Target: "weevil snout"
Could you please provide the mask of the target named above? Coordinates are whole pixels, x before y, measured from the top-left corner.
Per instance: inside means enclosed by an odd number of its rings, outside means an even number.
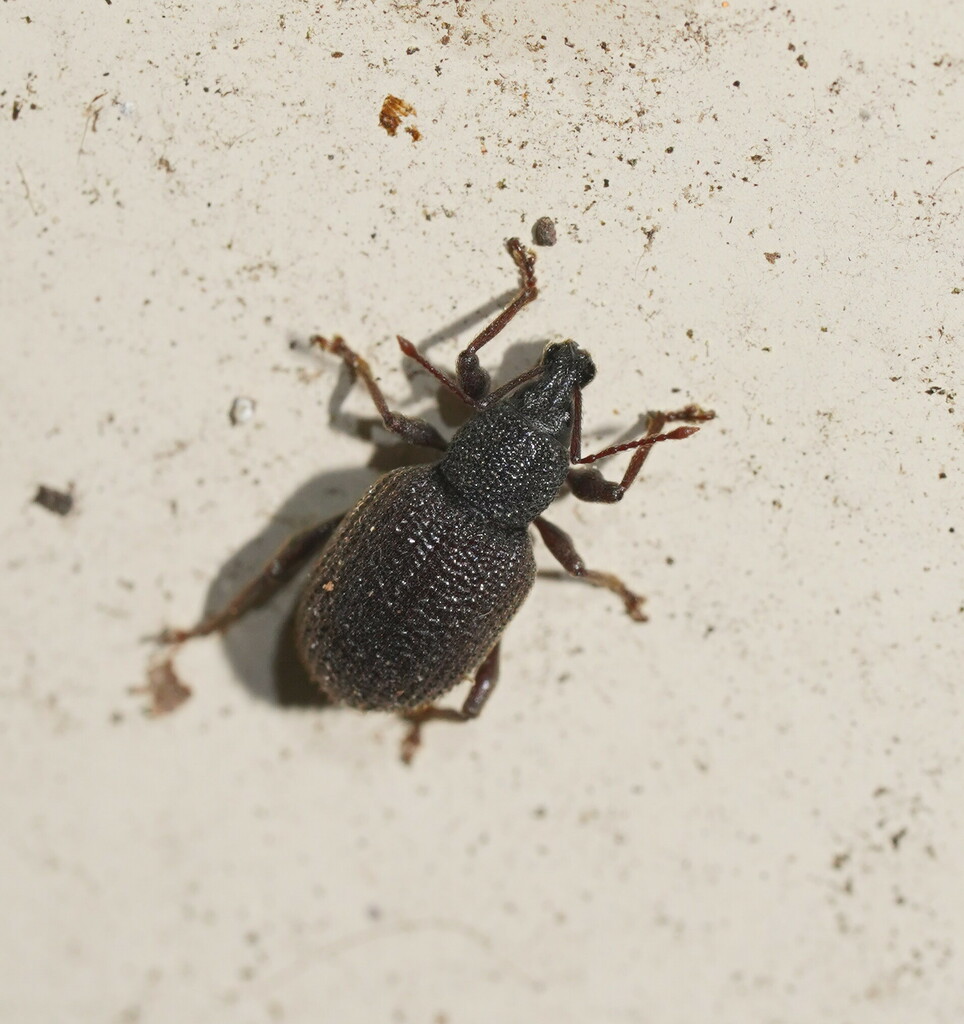
[[[582,349],[572,339],[561,342],[550,343],[544,350],[541,363],[551,373],[571,378],[575,386],[581,389],[589,384],[596,376],[596,367],[589,353]]]
[[[517,409],[522,415],[548,432],[558,435],[559,443],[568,448],[574,392],[581,389],[594,378],[596,370],[591,357],[572,340],[549,344],[545,349],[540,363],[542,373],[509,398],[506,403]]]

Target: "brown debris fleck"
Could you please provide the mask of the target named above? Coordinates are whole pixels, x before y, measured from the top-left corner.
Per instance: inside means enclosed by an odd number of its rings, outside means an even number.
[[[383,103],[379,117],[379,123],[390,136],[395,136],[403,118],[417,114],[415,108],[403,100],[392,95],[387,95]]]
[[[777,252],[765,252],[764,255],[767,261],[771,264],[775,264],[776,261],[781,258],[781,253]]]
[[[181,681],[174,670],[172,660],[169,658],[149,668],[147,685],[131,689],[133,693],[146,694],[149,699],[148,714],[152,717],[159,717],[169,714],[190,698],[193,690]]]

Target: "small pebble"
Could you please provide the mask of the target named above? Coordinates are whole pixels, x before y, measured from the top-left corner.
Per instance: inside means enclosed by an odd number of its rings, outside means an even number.
[[[229,415],[232,425],[237,425],[242,424],[250,420],[254,415],[256,407],[255,401],[248,397],[237,397],[232,404]]]
[[[534,244],[541,246],[551,246],[555,245],[557,240],[556,227],[554,222],[549,216],[543,216],[538,219],[533,226],[532,231],[532,236]]]

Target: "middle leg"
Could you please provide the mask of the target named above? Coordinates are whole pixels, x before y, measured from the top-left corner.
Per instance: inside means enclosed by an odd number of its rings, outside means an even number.
[[[636,621],[643,622],[648,620],[642,608],[646,598],[632,591],[614,574],[588,569],[575,547],[571,537],[564,530],[540,516],[535,519],[534,523],[549,551],[570,575],[584,580],[589,583],[609,590],[619,596],[623,601],[627,614]]]

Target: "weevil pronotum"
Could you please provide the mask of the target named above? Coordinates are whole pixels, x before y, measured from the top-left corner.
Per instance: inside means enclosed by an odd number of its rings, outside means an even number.
[[[435,464],[397,469],[378,479],[353,509],[296,535],[225,608],[188,630],[166,630],[161,639],[172,646],[228,627],[247,611],[264,601],[313,556],[316,560],[299,604],[296,632],[299,654],[312,680],[332,701],[363,709],[401,712],[411,725],[403,745],[403,759],[410,760],[427,719],[466,721],[478,717],[497,683],[501,635],[532,587],[535,571],[530,525],[569,574],[616,593],[633,619],[644,622],[643,600],[613,574],[588,569],[568,534],[542,515],[565,485],[578,500],[617,503],[637,477],[654,444],[688,437],[715,414],[692,404],[673,412],[649,412],[645,437],[582,455],[582,391],[597,373],[591,357],[572,340],[547,345],[538,363],[494,391],[477,355],[537,294],[534,254],[514,238],[506,244],[522,278],[514,300],[459,353],[455,377],[441,371],[399,335],[399,347],[474,413],[449,442],[427,421],[391,410],[367,362],[338,337],[312,337],[312,343],[341,359],[365,385],[387,429],[412,444],[432,447],[443,453]],[[620,481],[607,481],[592,463],[627,450],[634,452]],[[466,677],[474,681],[461,709],[438,708],[433,703]]]

